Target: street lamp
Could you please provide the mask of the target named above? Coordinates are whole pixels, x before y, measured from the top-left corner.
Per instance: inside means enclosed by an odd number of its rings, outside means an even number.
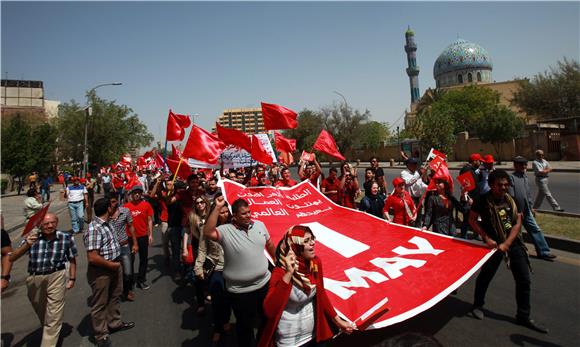
[[[114,82],[108,83],[100,84],[90,89],[87,93],[87,107],[85,108],[86,112],[84,136],[83,164],[82,167],[82,177],[85,177],[86,173],[88,170],[88,147],[87,143],[88,137],[88,117],[92,115],[92,108],[90,105],[90,97],[94,91],[98,88],[105,86],[118,86],[123,84],[120,82]]]
[[[348,109],[348,104],[344,95],[336,91],[334,91],[332,92],[342,97],[343,100],[345,105],[345,108]]]

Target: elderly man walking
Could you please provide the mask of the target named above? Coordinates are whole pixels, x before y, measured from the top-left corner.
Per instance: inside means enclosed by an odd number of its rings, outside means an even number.
[[[41,346],[56,346],[59,336],[63,321],[66,289],[73,289],[76,278],[76,262],[77,250],[74,239],[70,233],[57,230],[58,218],[54,213],[47,213],[41,224],[41,233],[34,230],[27,234],[20,246],[10,257],[10,261],[14,262],[24,254],[29,253],[28,274],[26,281],[28,297],[43,327],[42,341]],[[68,280],[66,279],[65,266],[66,262],[70,262]]]
[[[535,152],[536,158],[532,164],[533,169],[536,183],[538,190],[533,206],[534,210],[538,209],[541,205],[545,197],[548,201],[552,207],[554,211],[563,212],[564,210],[560,206],[556,200],[552,195],[549,189],[548,184],[548,180],[549,174],[552,170],[552,169],[548,161],[544,159],[544,153],[542,150],[538,150]]]

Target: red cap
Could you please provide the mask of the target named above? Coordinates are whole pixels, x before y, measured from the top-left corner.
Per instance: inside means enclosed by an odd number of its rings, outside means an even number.
[[[91,178],[92,177],[91,173],[87,173],[86,176],[87,178]]]
[[[490,154],[483,156],[483,161],[484,163],[488,163],[491,164],[495,162],[495,161],[492,155]]]
[[[400,177],[397,177],[393,179],[392,183],[394,187],[396,187],[401,184],[404,184],[405,182],[405,180]]]
[[[481,161],[483,160],[480,154],[478,153],[473,153],[475,154],[471,154],[469,158],[469,161],[472,162],[478,160],[476,161]]]

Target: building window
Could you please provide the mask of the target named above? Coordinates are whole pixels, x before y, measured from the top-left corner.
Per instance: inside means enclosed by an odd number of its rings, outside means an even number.
[[[472,74],[470,73],[468,73],[467,78],[468,78],[468,82],[470,83],[473,82]]]
[[[482,81],[481,74],[481,72],[477,72],[477,81],[480,82]]]
[[[460,73],[457,77],[458,77],[458,82],[459,84],[463,84],[463,77]]]

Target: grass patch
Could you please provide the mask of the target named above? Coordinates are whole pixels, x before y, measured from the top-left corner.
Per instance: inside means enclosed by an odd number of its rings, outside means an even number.
[[[559,236],[575,240],[580,240],[580,218],[552,215],[553,214],[536,213],[536,220],[538,224],[544,233],[548,235]]]

